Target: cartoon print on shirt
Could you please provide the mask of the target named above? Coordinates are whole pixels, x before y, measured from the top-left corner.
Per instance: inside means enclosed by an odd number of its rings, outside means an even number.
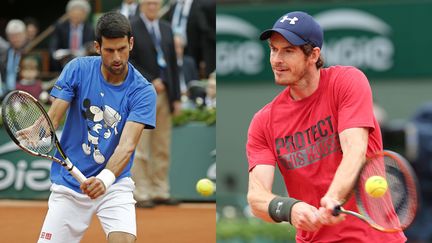
[[[99,148],[99,139],[102,138],[106,140],[110,138],[113,130],[115,136],[118,134],[117,127],[121,119],[121,115],[110,106],[106,105],[102,108],[91,104],[90,99],[86,99],[82,102],[84,107],[83,116],[86,118],[88,131],[88,135],[87,142],[82,144],[82,149],[86,155],[90,155],[93,149],[93,158],[97,163],[102,164],[105,160],[105,156],[101,152]]]

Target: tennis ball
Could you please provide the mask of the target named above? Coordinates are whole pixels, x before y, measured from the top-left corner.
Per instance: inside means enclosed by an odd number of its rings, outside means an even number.
[[[202,179],[201,179],[197,182],[196,187],[197,192],[203,196],[209,196],[213,194],[215,190],[215,186],[213,182],[209,179],[206,178]]]
[[[374,198],[378,198],[383,196],[386,192],[388,188],[388,186],[387,182],[384,177],[378,176],[371,176],[366,180],[365,187],[367,194]]]

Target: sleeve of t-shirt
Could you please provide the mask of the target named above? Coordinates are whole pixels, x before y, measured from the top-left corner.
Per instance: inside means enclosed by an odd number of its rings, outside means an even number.
[[[127,119],[127,121],[132,121],[144,124],[146,129],[154,129],[156,126],[156,93],[154,87],[149,84],[140,89],[131,96],[131,110]]]
[[[63,69],[58,79],[54,85],[50,94],[54,97],[59,98],[66,101],[71,102],[75,95],[75,90],[79,83],[81,79],[80,77],[80,73],[78,68],[79,62],[77,59],[74,59],[68,63]]]
[[[338,131],[339,133],[346,129],[350,128],[361,127],[370,128],[371,133],[375,128],[374,124],[373,103],[372,92],[368,81],[365,75],[358,69],[351,67],[346,70],[340,77],[336,91],[338,98]]]
[[[267,129],[264,121],[262,116],[258,112],[253,118],[249,126],[246,147],[246,153],[249,165],[249,172],[257,165],[270,165],[275,166],[276,163],[276,159],[273,152],[271,147],[266,138],[266,133]]]

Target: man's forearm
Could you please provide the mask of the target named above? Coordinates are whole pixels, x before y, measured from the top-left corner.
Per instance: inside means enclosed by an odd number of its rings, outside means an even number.
[[[352,156],[344,156],[338,168],[331,184],[325,196],[327,196],[336,200],[341,203],[343,203],[353,188],[357,180],[358,174],[362,167],[364,160],[358,155],[354,155]]]
[[[329,197],[342,203],[346,198],[354,186],[360,171],[364,165],[367,148],[368,138],[368,129],[364,128],[353,128],[351,129],[347,129],[340,134],[340,138],[343,155],[342,160],[336,172],[332,182],[325,196]]]
[[[248,202],[251,208],[252,213],[257,217],[260,218],[265,221],[270,222],[274,222],[274,221],[270,216],[268,212],[269,205],[272,199],[273,199],[277,196],[270,193],[261,194],[261,196],[256,193],[248,193]]]
[[[273,180],[273,172],[268,174],[272,176],[269,180],[269,185],[263,185],[267,183],[262,181],[261,177],[257,171],[257,169],[253,169],[255,170],[249,173],[249,185],[247,198],[252,212],[255,216],[260,218],[268,222],[273,222],[273,220],[270,216],[268,212],[268,208],[271,201],[273,199],[277,196],[271,192],[271,184]],[[258,168],[261,169],[263,168]],[[270,168],[265,168],[268,169]]]
[[[130,158],[134,151],[141,135],[144,125],[139,123],[133,122],[127,122],[123,130],[119,143],[114,151],[114,152],[108,161],[105,169],[107,169],[114,173],[116,177],[120,175],[129,162]]]
[[[108,169],[115,174],[116,177],[119,176],[129,162],[131,156],[133,152],[133,149],[128,149],[127,147],[123,146],[117,146],[113,154],[107,163],[105,169]]]
[[[61,121],[69,106],[69,103],[66,101],[59,99],[55,99],[47,113],[50,118],[53,125],[54,129],[57,129],[59,126]]]
[[[129,161],[130,158],[133,151],[133,149],[131,150],[126,147],[121,146],[117,146],[113,154],[109,160],[106,166],[96,177],[102,181],[105,187],[105,189],[107,189],[114,183],[116,179],[120,174],[126,166]]]

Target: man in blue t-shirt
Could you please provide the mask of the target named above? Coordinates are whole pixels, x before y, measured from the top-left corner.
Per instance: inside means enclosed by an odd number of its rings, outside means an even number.
[[[67,115],[60,143],[71,161],[88,179],[80,185],[63,167],[56,163],[52,163],[51,174],[52,185],[48,212],[38,242],[79,242],[90,223],[93,214],[96,213],[106,234],[108,242],[135,242],[136,236],[135,202],[133,196],[134,183],[130,177],[130,171],[136,146],[143,129],[153,129],[155,125],[156,94],[153,87],[128,61],[130,51],[133,47],[133,38],[128,20],[119,13],[111,12],[102,16],[97,23],[95,49],[100,56],[76,58],[67,64],[53,88],[51,94],[55,99],[48,113],[56,129],[67,111]],[[57,152],[56,157],[62,158]]]

